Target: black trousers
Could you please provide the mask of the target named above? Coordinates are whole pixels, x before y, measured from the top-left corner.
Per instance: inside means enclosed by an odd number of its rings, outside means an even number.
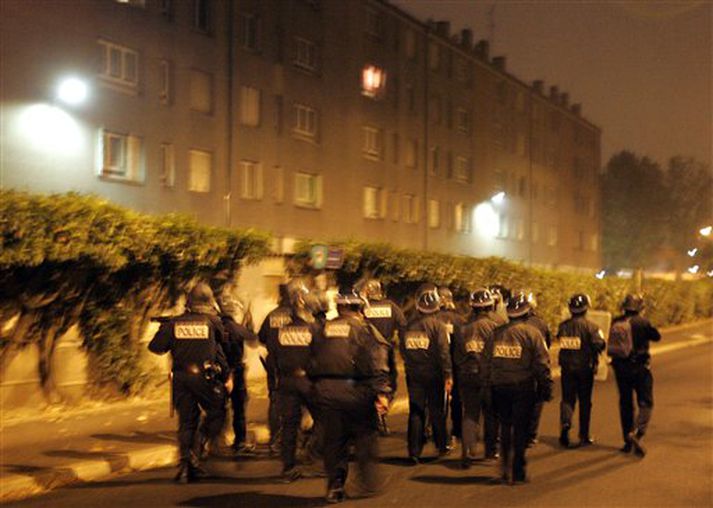
[[[613,361],[613,365],[619,393],[619,404],[621,427],[624,440],[628,441],[628,433],[635,431],[641,435],[645,434],[651,417],[653,406],[653,377],[648,364],[625,361]],[[633,396],[635,392],[638,411],[636,421],[636,428],[634,428],[634,415]]]
[[[296,465],[297,439],[304,409],[308,410],[313,418],[314,424],[313,432],[315,441],[321,445],[323,433],[317,409],[310,398],[312,394],[312,384],[306,376],[293,377],[281,377],[278,384],[278,403],[280,414],[282,443],[281,450],[281,456],[284,470],[290,469]]]
[[[378,440],[377,413],[374,405],[375,395],[369,388],[351,380],[331,379],[325,379],[315,382],[315,392],[320,416],[324,429],[324,463],[327,474],[327,488],[344,485],[347,480],[350,444],[354,444],[354,451],[357,462],[357,471],[363,487],[368,491],[374,492],[378,490],[379,478],[377,470],[378,458]]]
[[[478,438],[480,427],[480,416],[483,411],[484,401],[484,389],[477,375],[468,375],[464,374],[459,376],[459,385],[461,394],[462,408],[462,457],[465,459],[475,457]],[[495,443],[493,439],[491,453],[494,452]]]
[[[398,385],[398,372],[396,364],[395,346],[391,342],[388,350],[387,363],[389,371],[389,381],[392,391],[390,397],[393,399],[396,393]]]
[[[571,428],[573,414],[577,401],[579,401],[579,437],[586,440],[590,435],[590,425],[592,401],[592,396],[594,381],[594,371],[591,369],[568,370],[563,368],[561,374],[562,398],[560,409],[560,422],[562,427],[567,429]]]
[[[519,384],[495,385],[492,389],[493,404],[501,427],[500,451],[503,475],[509,476],[514,480],[524,480],[526,476],[526,464],[525,453],[528,437],[528,429],[535,400],[534,381],[530,380]]]
[[[174,405],[178,413],[179,420],[178,437],[180,462],[185,463],[193,463],[191,452],[197,448],[196,439],[199,439],[197,431],[200,421],[201,409],[206,415],[201,429],[207,439],[212,439],[218,436],[222,430],[225,419],[225,407],[226,393],[223,384],[208,382],[202,374],[196,374],[180,371],[175,371],[173,377],[173,391]]]
[[[270,437],[270,444],[272,445],[278,442],[280,438],[281,427],[280,418],[281,413],[279,409],[279,398],[277,390],[277,379],[276,368],[272,355],[268,355],[264,364],[266,371],[268,394],[268,413],[267,418]]]
[[[463,406],[460,383],[458,376],[454,376],[453,385],[451,393],[450,404],[451,435],[462,440],[463,410]]]
[[[442,375],[426,372],[413,372],[407,374],[407,386],[409,394],[409,413],[407,437],[408,441],[408,452],[410,457],[420,457],[424,444],[424,432],[427,410],[431,423],[434,443],[439,452],[445,452],[447,444],[444,381]]]
[[[245,411],[248,398],[247,389],[245,381],[245,371],[243,366],[239,366],[234,369],[233,390],[230,395],[231,404],[233,417],[232,421],[232,425],[235,436],[234,444],[237,445],[244,443],[246,439],[246,424]]]

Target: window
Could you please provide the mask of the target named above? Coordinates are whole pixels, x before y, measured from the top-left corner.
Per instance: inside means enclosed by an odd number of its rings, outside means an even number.
[[[558,231],[556,226],[550,226],[548,230],[548,237],[547,242],[548,246],[553,247],[557,245],[558,239]]]
[[[470,114],[466,109],[462,108],[458,108],[456,112],[456,127],[459,132],[466,134],[468,134],[470,130]]]
[[[172,188],[175,184],[175,156],[173,144],[165,143],[160,144],[160,159],[161,163],[160,172],[160,181],[162,186]]]
[[[159,79],[160,87],[158,96],[161,104],[168,105],[172,103],[173,95],[173,69],[172,63],[168,60],[162,59],[159,63],[160,81]]]
[[[99,43],[102,51],[102,67],[100,71],[100,77],[107,82],[131,89],[135,89],[138,84],[138,54],[135,50],[106,41],[100,39]]]
[[[210,32],[210,21],[211,23],[210,14],[211,16],[210,7],[211,7],[210,0],[193,0],[194,6],[194,10],[193,25],[196,30],[206,33]]]
[[[403,197],[402,206],[403,218],[404,222],[413,224],[418,222],[419,209],[419,205],[418,200],[416,196],[411,194],[405,194]]]
[[[213,109],[213,78],[211,74],[193,69],[191,72],[190,100],[190,106],[192,110],[207,114],[211,114]]]
[[[312,140],[316,138],[318,129],[318,115],[315,109],[305,105],[299,104],[295,104],[293,108],[294,118],[293,133],[299,137]]]
[[[416,55],[416,36],[413,30],[407,29],[404,36],[404,46],[405,52],[407,59],[411,60],[415,59]]]
[[[438,146],[431,147],[431,163],[429,173],[431,176],[435,176],[438,172],[440,168],[440,150]]]
[[[418,162],[418,140],[414,139],[410,139],[407,144],[406,151],[405,159],[405,163],[406,167],[413,168],[417,168]]]
[[[440,205],[439,201],[435,200],[429,200],[428,213],[428,224],[430,228],[438,228],[440,225]]]
[[[458,156],[456,159],[455,172],[454,176],[455,180],[461,182],[465,183],[470,182],[471,174],[471,168],[470,159],[466,157]]]
[[[257,200],[262,199],[263,191],[262,165],[258,162],[246,160],[240,161],[241,197],[242,199]]]
[[[308,208],[320,208],[322,201],[322,176],[307,173],[297,172],[295,175],[295,205]]]
[[[274,176],[273,180],[274,186],[273,191],[273,198],[276,204],[280,204],[284,202],[285,187],[284,176],[284,169],[280,166],[274,166]]]
[[[392,221],[398,222],[400,215],[400,197],[397,191],[393,191],[388,194],[390,194],[389,205],[390,209],[390,213]]]
[[[362,95],[372,98],[379,98],[383,97],[386,87],[386,72],[382,69],[373,65],[367,65],[363,68],[362,75]]]
[[[102,144],[101,148],[102,158],[102,166],[100,172],[102,176],[120,180],[138,182],[142,181],[143,177],[141,168],[142,144],[141,138],[133,135],[113,132],[104,130],[102,134]]]
[[[499,214],[499,229],[497,235],[498,238],[505,239],[508,237],[509,231],[509,222],[507,216],[504,214]]]
[[[453,226],[456,231],[461,232],[465,231],[466,220],[464,211],[465,209],[463,202],[458,202],[453,207]]]
[[[364,157],[373,160],[381,160],[383,153],[383,133],[381,129],[369,126],[365,126],[362,128],[363,134],[363,139],[362,152]]]
[[[363,209],[364,217],[370,219],[383,219],[386,215],[386,200],[387,194],[382,188],[370,186],[365,186],[363,194]]]
[[[242,125],[255,127],[260,125],[261,109],[261,93],[259,89],[247,86],[241,86],[240,97],[240,121]]]
[[[428,47],[428,58],[429,68],[434,71],[439,69],[440,63],[440,48],[435,42],[431,42]]]
[[[189,150],[189,164],[188,187],[189,191],[206,193],[210,191],[211,185],[211,178],[213,159],[212,153],[207,151],[199,150]]]
[[[260,29],[259,19],[255,14],[242,12],[240,15],[240,44],[243,49],[255,51],[259,49],[259,27]]]
[[[295,40],[295,55],[293,63],[297,67],[312,72],[317,71],[318,61],[318,52],[315,43],[304,38],[296,37]]]

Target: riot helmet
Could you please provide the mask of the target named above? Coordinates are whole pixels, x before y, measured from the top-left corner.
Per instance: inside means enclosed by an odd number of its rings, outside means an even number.
[[[590,297],[586,294],[582,293],[574,294],[569,300],[568,305],[571,314],[575,315],[584,314],[588,310],[591,305],[591,301]]]
[[[507,304],[507,314],[509,318],[516,318],[524,316],[530,312],[531,306],[526,293],[519,291],[511,295]]]
[[[354,288],[358,293],[369,301],[378,301],[383,299],[384,297],[383,291],[381,283],[378,279],[373,278],[369,278],[358,283]]]
[[[424,284],[419,289],[417,293],[416,306],[418,311],[425,314],[429,314],[437,312],[440,308],[440,299],[437,287],[432,284]]]
[[[187,295],[186,304],[186,308],[192,312],[208,314],[215,314],[217,311],[217,305],[212,290],[208,284],[204,282],[198,282]]]
[[[624,300],[621,306],[624,311],[635,313],[639,313],[643,308],[644,304],[644,300],[642,295],[637,293],[631,293],[626,295]]]
[[[472,308],[477,309],[482,309],[491,308],[495,305],[496,301],[494,295],[489,289],[485,288],[477,288],[470,294],[469,303]]]

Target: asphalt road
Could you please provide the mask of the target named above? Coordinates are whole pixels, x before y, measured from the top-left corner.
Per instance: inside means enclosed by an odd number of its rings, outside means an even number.
[[[398,506],[421,507],[467,506],[683,506],[713,506],[713,343],[703,344],[654,356],[653,362],[655,401],[654,413],[647,440],[649,452],[644,460],[617,451],[621,444],[618,416],[616,387],[612,378],[595,386],[592,430],[598,444],[585,449],[562,450],[558,446],[558,391],[553,402],[545,407],[541,428],[541,443],[528,452],[530,483],[513,487],[496,484],[497,464],[480,462],[467,471],[459,470],[456,451],[453,459],[410,466],[405,461],[405,415],[394,416],[391,423],[395,434],[381,441],[382,459],[381,470],[387,484],[384,493],[376,498],[349,501],[354,506]],[[171,482],[174,469],[163,469],[129,475],[104,482],[78,485],[7,506],[68,507],[88,506],[139,507],[185,506],[190,507],[235,506],[321,506],[325,488],[324,479],[304,479],[288,485],[276,482],[281,467],[276,460],[260,455],[253,459],[214,461],[210,468],[215,476],[198,484],[178,486]],[[425,457],[433,454],[432,448],[427,447]]]

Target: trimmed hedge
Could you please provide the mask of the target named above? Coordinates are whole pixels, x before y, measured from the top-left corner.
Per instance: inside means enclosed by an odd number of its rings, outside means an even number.
[[[479,286],[500,283],[514,289],[527,289],[535,293],[538,303],[538,312],[552,328],[557,325],[572,293],[585,292],[591,296],[594,308],[619,313],[619,306],[626,293],[633,290],[633,281],[616,278],[597,279],[592,276],[526,267],[500,258],[475,258],[395,248],[387,244],[346,241],[331,244],[345,250],[344,265],[336,274],[338,284],[349,284],[366,275],[378,277],[386,287],[390,296],[404,304],[422,282],[426,281],[449,286],[457,298],[465,299],[471,290]],[[653,322],[660,326],[672,325],[713,316],[713,284],[708,280],[672,282],[652,279],[643,281],[643,289],[646,299],[646,313]],[[311,243],[303,242],[298,245],[292,270],[296,272],[310,271],[309,261]]]
[[[91,354],[90,369],[95,386],[112,386],[125,393],[137,391],[147,381],[148,375],[142,367],[142,352],[139,343],[151,316],[174,305],[185,289],[198,278],[212,280],[215,290],[233,277],[244,263],[254,263],[269,253],[270,237],[264,233],[200,226],[194,219],[177,215],[155,216],[144,215],[109,203],[101,199],[71,193],[45,196],[3,189],[0,193],[0,324],[14,317],[14,325],[0,333],[1,372],[7,362],[19,348],[35,342],[40,347],[40,378],[48,395],[52,395],[51,359],[57,339],[71,327],[78,326],[86,348]]]

